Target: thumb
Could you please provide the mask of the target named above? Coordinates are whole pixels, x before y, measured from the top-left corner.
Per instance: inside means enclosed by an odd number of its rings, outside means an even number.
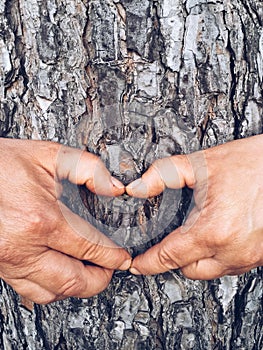
[[[77,149],[64,146],[61,146],[57,155],[56,168],[56,173],[59,180],[67,179],[72,183],[78,185],[85,185],[91,191],[99,195],[110,196],[118,196],[123,194],[125,190],[124,185],[118,180],[112,177],[102,161],[95,155],[88,152]]]
[[[166,188],[177,189],[187,186],[191,188],[194,186],[195,180],[194,174],[190,160],[190,158],[185,155],[178,155],[156,160],[150,167],[142,176],[141,178],[136,180],[130,184],[126,188],[126,192],[131,196],[142,198],[145,198],[155,196],[161,193]]]

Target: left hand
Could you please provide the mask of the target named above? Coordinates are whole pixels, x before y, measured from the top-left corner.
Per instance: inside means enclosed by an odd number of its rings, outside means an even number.
[[[21,296],[40,304],[45,304],[72,296],[85,298],[98,294],[108,286],[115,269],[125,270],[129,268],[131,261],[131,257],[127,251],[118,246],[89,223],[74,213],[59,200],[62,194],[62,180],[67,180],[76,185],[85,185],[89,190],[101,195],[110,196],[118,196],[124,193],[124,186],[116,179],[112,178],[109,172],[99,158],[87,152],[50,142],[4,139],[0,139],[0,277],[17,291]],[[87,265],[83,261],[93,263]]]

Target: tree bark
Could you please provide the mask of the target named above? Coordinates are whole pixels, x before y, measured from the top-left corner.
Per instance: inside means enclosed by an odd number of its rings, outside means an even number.
[[[112,173],[126,183],[140,176],[154,159],[174,154],[187,153],[213,146],[235,139],[262,133],[263,39],[263,6],[261,0],[187,0],[44,0],[2,0],[0,4],[0,104],[0,136],[5,137],[50,140],[86,149],[101,156]],[[238,277],[226,277],[208,282],[187,280],[178,270],[151,277],[133,276],[126,272],[116,272],[108,289],[94,298],[80,300],[73,298],[46,306],[33,305],[19,296],[5,283],[1,282],[0,311],[0,348],[5,350],[36,349],[54,350],[135,349],[200,349],[259,350],[263,348],[262,329],[262,268]],[[135,255],[152,245],[181,224],[191,207],[191,192],[187,190],[167,192],[151,200],[137,200],[123,196],[114,200],[96,197],[85,190],[67,185],[64,192],[64,200],[74,210]]]

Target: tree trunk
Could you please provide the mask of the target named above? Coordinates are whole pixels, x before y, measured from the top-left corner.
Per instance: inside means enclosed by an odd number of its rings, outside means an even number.
[[[187,153],[236,139],[262,133],[263,39],[263,6],[261,0],[173,0],[0,0],[0,63],[1,83],[0,136],[5,137],[50,140],[87,149],[101,156],[112,173],[126,183],[138,177],[154,159],[173,154]],[[195,350],[226,349],[259,350],[263,348],[262,329],[262,268],[238,277],[226,277],[208,282],[187,280],[178,270],[151,277],[133,276],[128,272],[116,272],[108,289],[94,298],[84,300],[73,298],[46,306],[33,305],[19,296],[2,282],[0,302],[0,348],[6,350],[39,349],[74,350],[114,349],[131,350],[174,349]],[[65,186],[64,200],[73,209],[135,255],[143,251],[181,224],[191,205],[191,194],[189,190],[167,192],[151,200],[136,200],[125,196],[115,199],[100,198],[75,187]]]

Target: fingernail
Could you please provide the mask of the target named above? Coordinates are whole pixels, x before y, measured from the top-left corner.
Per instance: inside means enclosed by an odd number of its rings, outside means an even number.
[[[136,196],[138,195],[141,198],[146,198],[148,195],[147,187],[144,182],[143,182],[141,178],[136,180],[127,186],[126,191],[128,191],[129,194]]]
[[[119,189],[123,189],[124,187],[124,186],[120,181],[113,177],[111,177],[111,181],[113,185]]]
[[[141,186],[139,185],[143,182],[142,181],[141,179],[138,179],[132,182],[132,183],[128,185],[131,190],[132,188],[132,190],[139,186]]]
[[[128,270],[130,267],[132,263],[132,259],[129,259],[125,261],[119,268],[119,270]]]
[[[133,274],[136,275],[141,275],[141,274],[136,268],[132,267],[128,270]]]

